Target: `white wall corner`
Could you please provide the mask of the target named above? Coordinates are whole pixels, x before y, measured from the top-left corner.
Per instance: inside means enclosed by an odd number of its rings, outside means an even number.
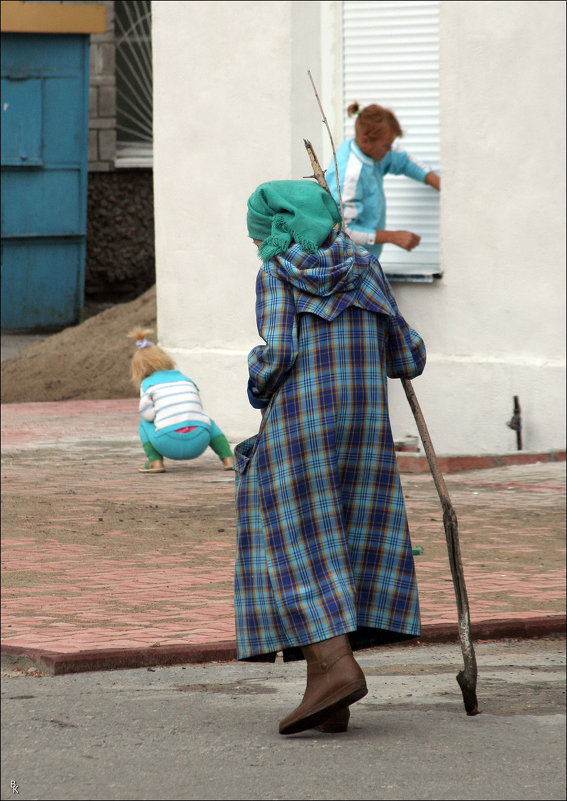
[[[343,78],[343,43],[342,2],[338,0],[324,0],[320,3],[321,9],[321,78],[318,90],[324,110],[336,150],[342,142],[344,137],[344,101]],[[331,142],[326,129],[323,125],[321,154],[317,153],[323,169],[327,168],[333,157]]]

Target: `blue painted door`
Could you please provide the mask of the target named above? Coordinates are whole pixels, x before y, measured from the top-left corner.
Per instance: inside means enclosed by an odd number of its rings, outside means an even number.
[[[2,34],[1,75],[2,254],[1,263],[2,330],[58,329],[81,321],[84,299],[84,273],[86,242],[86,222],[88,151],[88,79],[89,35]]]

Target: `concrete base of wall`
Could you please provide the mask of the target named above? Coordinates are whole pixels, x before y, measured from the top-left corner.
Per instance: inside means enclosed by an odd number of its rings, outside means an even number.
[[[453,455],[509,453],[517,451],[517,433],[508,425],[513,416],[515,395],[519,398],[521,413],[522,450],[535,452],[565,449],[565,363],[557,360],[517,355],[504,355],[497,357],[486,354],[464,357],[436,355],[430,351],[424,373],[412,383],[437,454]],[[395,439],[418,435],[417,428],[400,381],[389,381],[389,398],[390,416]]]
[[[516,465],[534,464],[540,462],[551,462],[566,461],[566,450],[559,451],[533,452],[520,451],[513,453],[486,455],[437,456],[440,470],[444,474],[470,470],[488,469]],[[399,470],[403,473],[425,473],[430,471],[426,456],[421,453],[415,453],[397,452],[397,459]]]
[[[448,469],[476,469],[471,467],[457,468],[458,459],[470,459],[469,454],[479,454],[474,457],[487,459],[490,466],[502,466],[501,462],[492,464],[493,454],[518,454],[518,458],[526,459],[526,454],[559,453],[565,450],[565,424],[564,367],[557,365],[482,364],[480,360],[475,365],[444,362],[432,359],[422,376],[412,382],[436,452],[452,460]],[[232,443],[240,441],[257,432],[260,422],[260,412],[251,408],[247,398],[247,350],[193,349],[171,348],[166,341],[165,346],[181,369],[198,384],[205,409],[216,421]],[[417,444],[420,452],[402,454],[417,473],[420,457],[425,460],[415,421],[399,381],[393,379],[389,384],[390,417],[395,442],[411,442]],[[522,409],[523,451],[516,451],[516,432],[506,425],[513,415],[513,395],[519,395]],[[258,343],[251,340],[250,349]]]

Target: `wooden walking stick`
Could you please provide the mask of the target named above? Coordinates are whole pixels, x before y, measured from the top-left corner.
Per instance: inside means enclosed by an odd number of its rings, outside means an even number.
[[[462,692],[465,708],[468,715],[479,714],[476,691],[477,675],[477,664],[471,635],[469,606],[460,550],[457,519],[429,434],[419,403],[410,380],[402,378],[401,381],[407,398],[415,419],[424,448],[431,473],[442,505],[444,526],[450,565],[457,605],[459,637],[464,661],[464,669],[459,672],[456,677]]]
[[[421,409],[410,380],[401,378],[402,384],[417,425],[432,476],[442,505],[444,526],[450,565],[457,605],[459,636],[464,663],[464,669],[459,672],[456,678],[462,693],[466,713],[471,716],[479,713],[476,690],[477,678],[477,664],[471,635],[469,606],[459,544],[457,517],[452,504],[429,434]],[[314,172],[313,178],[330,194],[330,191],[323,172],[310,142],[304,139],[304,143]],[[324,113],[310,72],[308,71],[326,127],[330,135],[337,174],[337,187],[339,182],[334,145],[326,118]],[[344,228],[342,201],[339,188],[340,208]]]

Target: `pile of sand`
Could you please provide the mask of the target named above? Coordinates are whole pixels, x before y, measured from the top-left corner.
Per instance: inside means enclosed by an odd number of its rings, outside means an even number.
[[[135,327],[151,328],[156,334],[156,292],[154,286],[131,302],[118,304],[88,319],[81,324],[52,335],[40,342],[29,345],[14,358],[1,362],[1,403],[11,403],[98,399],[112,399],[138,397],[138,392],[131,381],[129,373],[130,360],[135,350],[134,341],[126,336]]]

